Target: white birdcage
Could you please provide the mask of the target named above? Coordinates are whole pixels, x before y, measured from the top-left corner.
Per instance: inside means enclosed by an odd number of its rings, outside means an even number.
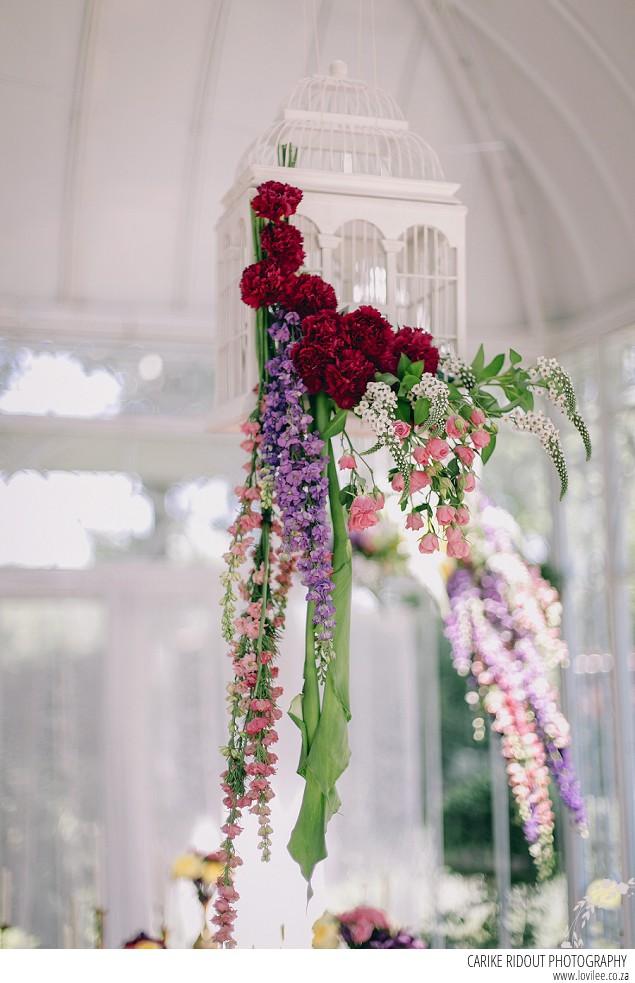
[[[303,232],[306,253],[305,270],[319,274],[334,286],[340,306],[352,309],[366,303],[379,309],[393,325],[426,328],[438,344],[463,349],[465,322],[465,208],[455,196],[459,185],[446,182],[436,153],[412,131],[392,97],[358,80],[348,79],[345,63],[334,62],[329,76],[314,76],[298,82],[281,116],[250,145],[238,164],[235,183],[223,199],[224,210],[218,226],[219,278],[216,342],[216,399],[212,427],[217,430],[231,430],[253,410],[256,375],[254,312],[241,303],[238,285],[243,268],[253,262],[250,202],[259,183],[272,179],[300,187],[304,197],[292,222]]]

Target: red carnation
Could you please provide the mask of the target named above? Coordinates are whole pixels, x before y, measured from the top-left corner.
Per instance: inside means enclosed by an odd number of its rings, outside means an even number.
[[[298,229],[286,223],[269,223],[263,229],[260,236],[262,248],[266,251],[268,257],[276,262],[283,273],[289,274],[294,273],[303,264],[305,257],[302,235]]]
[[[326,350],[317,346],[298,343],[292,350],[291,355],[297,370],[309,393],[315,395],[324,389],[326,369],[333,363],[333,356]]]
[[[286,184],[274,181],[267,181],[258,186],[256,195],[251,202],[251,207],[256,215],[277,222],[283,217],[287,217],[295,213],[298,205],[304,196],[301,190]]]
[[[298,313],[302,318],[326,309],[337,310],[337,299],[333,287],[324,281],[320,276],[304,273],[294,278],[290,278],[288,293],[285,302],[287,308]]]
[[[344,316],[344,322],[350,341],[351,347],[362,351],[367,358],[378,364],[391,352],[394,338],[394,333],[390,324],[376,309],[370,306],[363,306]]]
[[[350,409],[357,404],[363,395],[369,382],[374,379],[376,368],[359,350],[347,349],[337,356],[337,361],[326,368],[324,389],[334,400],[338,406],[344,409]]]
[[[337,350],[350,345],[344,323],[345,319],[334,310],[323,310],[316,314],[306,316],[302,323],[303,341],[305,345],[311,344],[325,349],[333,356]]]
[[[402,353],[407,355],[411,362],[424,361],[424,372],[436,375],[439,359],[439,351],[432,343],[432,336],[427,332],[419,328],[406,327],[400,329],[393,337],[392,353],[383,360],[381,368],[385,371],[396,373],[400,356]]]
[[[243,302],[249,306],[256,309],[279,302],[286,293],[287,287],[287,277],[274,260],[266,259],[247,267],[243,272],[240,283],[240,289]]]

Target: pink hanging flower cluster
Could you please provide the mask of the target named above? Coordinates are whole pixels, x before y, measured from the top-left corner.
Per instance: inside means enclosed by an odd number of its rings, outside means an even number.
[[[451,643],[453,663],[460,674],[468,677],[468,687],[478,695],[478,702],[493,719],[492,730],[501,735],[502,752],[507,762],[507,774],[530,851],[541,877],[549,875],[554,861],[554,817],[549,787],[552,778],[580,833],[586,836],[587,814],[569,752],[571,738],[569,725],[560,708],[558,694],[549,676],[551,670],[567,661],[567,650],[558,633],[560,610],[557,592],[524,562],[515,545],[500,510],[485,505],[472,523],[477,552],[471,567],[458,567],[447,584],[452,609],[446,621],[446,634]]]
[[[275,724],[282,714],[277,704],[283,689],[276,684],[278,669],[273,663],[277,654],[276,633],[283,626],[287,598],[295,562],[281,547],[282,527],[271,515],[272,501],[262,501],[270,492],[261,470],[260,449],[262,439],[258,421],[248,421],[241,428],[246,437],[241,446],[249,455],[247,481],[235,490],[241,502],[238,517],[230,529],[233,538],[225,558],[227,568],[223,576],[226,589],[224,600],[223,630],[230,649],[235,680],[227,687],[230,710],[229,742],[223,751],[227,759],[227,770],[222,774],[223,802],[228,811],[227,822],[221,827],[225,838],[219,858],[225,866],[219,878],[213,921],[217,925],[216,942],[234,947],[233,926],[236,916],[235,903],[239,897],[233,885],[233,872],[242,862],[236,851],[235,840],[242,830],[240,822],[244,808],[257,817],[263,861],[270,858],[270,800],[275,796],[270,784],[278,756],[270,749],[278,740]],[[235,617],[237,602],[235,588],[243,603],[240,617]],[[242,569],[247,563],[249,573],[243,576]]]
[[[419,550],[426,555],[439,550],[444,539],[448,556],[468,561],[471,549],[464,535],[471,516],[463,498],[477,486],[474,470],[476,460],[492,439],[484,412],[465,401],[464,415],[448,414],[448,388],[441,379],[422,373],[419,381],[414,375],[407,391],[410,404],[425,400],[423,423],[410,423],[397,417],[400,409],[399,400],[389,384],[379,381],[368,385],[364,397],[354,410],[374,432],[379,444],[389,447],[397,466],[389,475],[393,490],[401,494],[401,510],[408,511],[405,523],[407,529],[420,532]],[[354,470],[348,487],[352,496],[350,529],[358,531],[357,506],[366,499],[363,480],[359,474],[353,454],[344,456],[345,467]],[[411,368],[402,361],[404,379]]]

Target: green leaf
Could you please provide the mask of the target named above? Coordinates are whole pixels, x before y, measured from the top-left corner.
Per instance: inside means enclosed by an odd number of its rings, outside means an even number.
[[[450,474],[454,476],[458,475],[459,471],[459,466],[458,462],[456,458],[452,458],[452,460],[446,465],[445,470]]]
[[[457,387],[450,383],[446,383],[449,393],[451,400],[458,402],[463,402],[464,398],[464,395]]]
[[[290,718],[294,722],[301,732],[302,742],[302,748],[300,762],[300,767],[303,767],[308,751],[308,743],[307,730],[302,715],[302,703],[303,699],[302,694],[298,694],[292,699],[288,712]]]
[[[327,670],[321,708],[318,703],[316,719],[309,720],[306,713],[315,711],[313,691],[315,675],[314,648],[315,628],[312,624],[313,604],[307,607],[307,641],[304,667],[305,677],[301,715],[294,706],[295,717],[302,720],[306,729],[308,752],[300,758],[299,771],[306,783],[299,815],[288,845],[289,852],[299,865],[309,884],[308,895],[312,894],[310,882],[316,864],[327,856],[325,829],[340,803],[335,784],[347,766],[350,756],[347,728],[350,719],[349,664],[352,579],[352,552],[346,529],[345,514],[339,502],[338,474],[328,444],[325,451],[328,457],[327,471],[330,509],[333,528],[332,583],[332,600],[336,613],[334,640],[335,658],[330,662]],[[316,401],[316,425],[325,427],[324,394],[319,394]]]
[[[405,353],[402,353],[399,360],[398,367],[398,376],[401,380],[405,376],[411,364],[411,361]]]
[[[494,451],[496,444],[496,435],[492,435],[491,438],[490,443],[482,450],[481,457],[483,464],[487,463]]]
[[[531,412],[534,408],[534,394],[528,389],[522,393],[519,405],[526,412]]]
[[[429,416],[431,405],[431,400],[422,397],[417,400],[414,407],[414,423],[418,426],[425,423]]]
[[[345,507],[348,503],[350,499],[351,501],[355,496],[355,492],[352,486],[349,484],[341,489],[339,493],[339,500],[341,505]]]
[[[522,360],[522,356],[517,352],[513,349],[509,349],[509,357],[512,365],[518,365]]]
[[[342,432],[345,428],[348,410],[344,409],[339,409],[335,414],[323,432],[320,433],[321,438],[326,441]]]
[[[484,410],[488,413],[494,412],[500,410],[500,406],[496,398],[489,393],[481,392],[479,396],[479,404],[483,410]]]
[[[404,377],[401,384],[400,389],[400,396],[408,392],[416,385],[420,382],[420,378],[408,372]]]
[[[397,419],[407,423],[410,423],[412,416],[412,409],[410,403],[403,399],[399,398],[397,403],[396,414]]]
[[[409,373],[415,374],[420,382],[425,367],[425,363],[422,359],[421,361],[412,362],[409,368]]]
[[[478,380],[479,379],[484,366],[485,358],[483,345],[481,344],[473,361],[471,366]]]
[[[505,354],[498,354],[488,366],[484,368],[480,374],[480,379],[485,380],[490,379],[498,375],[505,361]]]
[[[386,372],[387,373],[375,373],[375,381],[379,382],[383,382],[388,385],[392,386],[400,380],[394,374]]]

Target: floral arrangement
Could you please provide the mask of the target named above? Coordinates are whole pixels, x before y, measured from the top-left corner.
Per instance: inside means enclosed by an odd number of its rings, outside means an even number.
[[[172,864],[172,876],[173,880],[184,879],[190,881],[194,884],[199,902],[202,906],[203,924],[200,932],[192,948],[197,949],[212,949],[219,948],[219,944],[214,938],[209,923],[209,906],[215,894],[222,891],[226,894],[227,886],[223,882],[222,877],[225,870],[224,855],[219,852],[204,854],[197,851],[191,851],[177,858]]]
[[[631,877],[628,881],[618,882],[608,878],[594,880],[588,886],[584,898],[576,903],[573,910],[574,916],[571,924],[567,926],[566,937],[560,944],[560,948],[582,948],[584,944],[584,930],[591,917],[597,909],[604,910],[615,910],[620,908],[623,900],[635,898],[635,878]]]
[[[537,569],[526,563],[515,541],[513,522],[508,514],[482,499],[471,520],[472,554],[471,564],[459,564],[446,583],[452,609],[446,621],[446,634],[451,643],[453,663],[459,674],[467,677],[471,705],[490,716],[493,730],[500,734],[510,784],[529,849],[541,879],[552,873],[554,857],[554,817],[549,787],[551,777],[579,832],[586,837],[587,817],[579,783],[570,755],[570,727],[560,708],[558,694],[548,677],[568,660],[568,650],[559,635],[561,608],[557,591],[541,577]]]
[[[196,851],[191,851],[176,858],[172,865],[172,876],[174,880],[183,879],[191,881],[195,886],[198,898],[201,904],[206,905],[215,892],[219,875],[223,872],[224,866],[219,852],[208,854],[203,854]]]
[[[154,938],[149,936],[143,932],[141,932],[135,937],[125,942],[122,948],[127,949],[166,949],[165,940],[162,938]]]
[[[353,949],[423,949],[428,947],[425,942],[400,929],[392,929],[384,912],[378,909],[362,905],[338,915],[332,915],[327,912],[314,923],[312,947],[318,949],[331,949],[347,947]]]
[[[348,532],[359,533],[376,525],[386,499],[367,459],[371,452],[386,447],[393,461],[383,481],[398,493],[406,527],[417,535],[421,553],[433,553],[443,546],[450,557],[469,559],[467,493],[475,488],[477,465],[493,453],[501,418],[537,435],[555,463],[564,493],[568,477],[556,426],[534,408],[534,394],[539,392],[564,412],[580,432],[590,454],[589,434],[578,412],[569,376],[551,359],[526,370],[515,350],[486,363],[482,347],[470,366],[454,353],[439,351],[426,331],[405,326],[396,330],[371,306],[340,314],[334,289],[320,277],[299,271],[304,259],[302,234],[288,222],[302,200],[302,190],[272,180],[260,185],[252,201],[255,262],[241,275],[241,299],[256,312],[256,346],[259,376],[254,412],[242,425],[246,478],[236,491],[240,503],[226,559],[223,631],[233,664],[234,680],[229,687],[229,741],[223,749],[227,764],[221,780],[227,812],[215,917],[217,943],[231,947],[238,895],[232,880],[241,861],[235,848],[244,809],[257,816],[263,861],[270,858],[272,776],[275,771],[276,722],[281,716],[276,660],[292,573],[297,570],[307,591],[307,621],[303,691],[292,700],[289,713],[301,732],[299,772],[305,782],[302,806],[288,846],[309,884],[316,864],[326,857],[326,827],[339,805],[336,783],[349,761],[349,649],[352,567]],[[349,413],[361,420],[376,439],[371,449],[358,453],[345,429]],[[331,444],[336,437],[342,445],[338,458]],[[347,475],[340,489],[339,473]]]

